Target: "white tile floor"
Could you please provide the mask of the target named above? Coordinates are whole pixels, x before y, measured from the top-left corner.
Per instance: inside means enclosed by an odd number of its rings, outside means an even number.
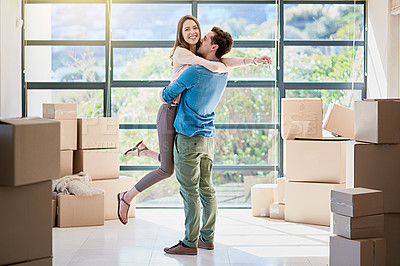
[[[177,243],[179,239],[182,239],[184,228],[183,224],[184,216],[182,209],[140,209],[136,211],[136,218],[131,218],[127,226],[122,226],[118,220],[106,221],[104,226],[72,228],[53,228],[53,266],[72,265],[108,265],[207,265],[219,265],[223,266],[234,265],[328,265],[329,243],[329,227],[290,223],[266,218],[256,218],[251,216],[251,210],[245,209],[220,209],[217,220],[215,242],[215,249],[211,251],[199,249],[197,256],[182,256],[164,254],[163,248]]]

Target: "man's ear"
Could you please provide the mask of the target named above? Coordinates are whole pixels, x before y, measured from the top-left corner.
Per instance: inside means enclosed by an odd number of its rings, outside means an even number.
[[[218,44],[213,44],[211,47],[211,51],[215,51],[216,52],[217,51],[219,47]]]

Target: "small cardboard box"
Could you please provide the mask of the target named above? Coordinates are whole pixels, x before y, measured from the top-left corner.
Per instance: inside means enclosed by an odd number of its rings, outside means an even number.
[[[285,139],[289,138],[292,139],[296,137],[311,137],[322,138],[322,103],[321,99],[293,99],[283,98],[282,101],[282,138]]]
[[[348,164],[346,184],[346,188],[362,187],[380,190],[383,192],[383,201],[384,213],[396,213],[400,212],[400,165],[399,161],[400,149],[400,144],[389,144],[381,145],[356,142],[353,142],[351,146],[348,147]]]
[[[283,203],[276,202],[271,204],[270,205],[270,218],[275,219],[282,219],[282,221],[285,217],[285,204]]]
[[[74,174],[73,173],[73,151],[71,150],[63,150],[65,151],[60,151],[60,177],[61,177]]]
[[[277,179],[276,196],[273,200],[279,203],[284,203],[285,201],[285,186],[286,178],[282,177],[281,178],[277,178]]]
[[[354,240],[343,238],[339,236],[330,236],[330,245],[329,266],[342,266],[346,265],[357,266],[375,266],[386,265],[386,260],[385,256],[386,250],[386,246],[385,239],[381,238]]]
[[[38,183],[15,187],[0,187],[0,210],[1,214],[0,225],[0,244],[1,248],[0,265],[10,264],[52,256],[52,226],[51,222],[52,216],[51,189],[51,181],[47,181]]]
[[[51,266],[52,264],[52,257],[47,257],[49,258],[46,258],[34,260],[24,262],[15,264],[12,265],[15,266]]]
[[[244,184],[244,191],[245,201],[247,202],[251,202],[251,187],[257,184],[266,184],[271,183],[273,182],[273,178],[267,176],[257,175],[250,175],[248,176],[243,176]]]
[[[274,189],[275,189],[277,185],[275,184],[257,184],[252,187],[251,190],[252,213],[252,215],[256,217],[259,216],[264,216],[269,217],[270,213],[269,212],[270,204],[274,202],[273,201]]]
[[[308,182],[296,182],[288,181],[286,183],[285,220],[287,221],[329,226],[330,224],[330,206],[331,190],[344,188],[345,184],[314,183]]]
[[[19,118],[17,119],[4,119],[0,120],[0,168],[2,172],[0,179],[0,186],[16,186],[30,184],[59,178],[60,162],[60,123],[56,121],[52,120],[37,118]]]
[[[373,215],[358,217],[352,217],[344,216],[339,214],[333,213],[333,233],[350,239],[376,238],[384,238],[384,214]]]
[[[335,183],[342,183],[346,182],[346,146],[349,145],[349,141],[347,141],[335,138],[322,138],[324,139],[306,140],[286,140],[286,179],[292,181],[318,182]]]
[[[52,227],[56,226],[56,222],[57,206],[57,201],[58,200],[52,199]]]
[[[387,243],[386,254],[387,265],[394,266],[399,264],[400,260],[400,213],[390,213],[385,215],[385,220],[384,231],[386,243]]]
[[[100,179],[110,179],[119,177],[120,169],[119,154],[118,149],[96,149],[94,150],[80,150],[74,151],[74,173],[84,172],[89,174],[93,180]]]
[[[323,125],[323,129],[324,129],[337,135],[351,139],[354,139],[354,112],[352,109],[331,103],[328,108],[325,119]]]
[[[400,101],[382,100],[370,100],[368,101],[356,101],[354,110],[355,112],[355,139],[359,141],[363,141],[377,144],[400,143]]]
[[[331,208],[332,212],[343,215],[351,217],[356,217],[379,214],[383,213],[383,195],[382,191],[371,189],[358,187],[356,188],[351,188],[335,190],[331,191]]]
[[[60,122],[60,136],[61,140],[60,147],[61,150],[76,150],[77,148],[77,120],[63,120],[55,119]]]
[[[136,181],[134,178],[126,177],[120,177],[119,179],[97,180],[90,182],[91,187],[92,187],[104,190],[104,207],[105,205],[104,214],[104,219],[107,220],[114,219],[118,219],[117,210],[118,209],[117,194],[129,190],[135,185]],[[131,204],[128,215],[128,217],[135,217],[135,201],[132,201]]]
[[[66,103],[60,104],[48,103],[44,103],[42,106],[42,110],[43,118],[54,119],[69,119],[76,120],[77,118],[77,104],[64,104]]]
[[[118,131],[119,133],[119,125],[118,118],[111,118],[78,118],[78,149],[89,149],[112,148],[118,148],[119,140]]]
[[[85,196],[66,195],[58,194],[58,204],[57,227],[66,227],[89,226],[104,225],[104,194],[99,195]]]

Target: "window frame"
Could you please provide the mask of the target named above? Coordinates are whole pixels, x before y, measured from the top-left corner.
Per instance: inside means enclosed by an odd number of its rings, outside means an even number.
[[[251,1],[221,0],[216,1],[204,0],[102,0],[25,0],[22,6],[22,15],[25,19],[25,4],[104,4],[106,13],[105,20],[105,40],[25,40],[24,30],[22,34],[22,115],[27,117],[28,104],[27,100],[28,90],[61,90],[70,89],[75,90],[79,89],[88,90],[103,90],[103,103],[104,117],[111,117],[111,95],[113,87],[163,87],[169,85],[169,80],[113,80],[113,48],[172,48],[175,41],[167,40],[142,40],[138,41],[124,40],[112,41],[111,36],[111,13],[112,5],[119,4],[191,4],[192,15],[198,17],[198,4],[278,4],[278,14],[277,27],[278,40],[235,40],[233,48],[275,48],[276,56],[276,80],[229,80],[227,87],[231,88],[235,87],[248,88],[254,87],[265,88],[277,88],[277,113],[278,117],[276,123],[226,123],[216,124],[216,129],[277,129],[278,138],[278,156],[276,164],[240,165],[214,165],[213,170],[218,171],[277,171],[276,177],[283,176],[283,140],[280,133],[281,123],[281,101],[286,95],[286,90],[311,90],[315,89],[334,90],[361,90],[362,99],[366,99],[367,78],[366,80],[367,66],[367,6],[366,1],[304,0],[275,0],[267,1],[255,0]],[[284,11],[285,4],[364,4],[364,41],[346,40],[284,40]],[[104,46],[105,52],[105,82],[25,82],[25,46]],[[342,46],[353,47],[364,47],[364,82],[284,82],[284,48],[291,46]],[[120,171],[146,171],[159,167],[154,165],[120,165]],[[156,124],[120,124],[120,130],[131,129],[156,129]]]

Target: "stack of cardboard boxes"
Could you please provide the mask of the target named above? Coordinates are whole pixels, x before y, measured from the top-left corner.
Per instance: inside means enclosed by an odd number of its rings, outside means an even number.
[[[400,157],[400,100],[388,99],[383,99],[379,100],[370,100],[355,102],[355,141],[348,151],[348,157],[351,161],[347,170],[347,188],[360,187],[382,190],[384,199],[385,228],[386,252],[386,259],[387,265],[398,265],[400,258],[400,167],[399,159]]]
[[[130,189],[135,183],[133,178],[119,176],[119,159],[118,140],[119,124],[117,118],[77,118],[77,104],[43,104],[43,116],[60,122],[61,148],[60,156],[61,160],[60,166],[61,177],[82,172],[88,173],[92,180],[89,186],[104,190],[104,195],[78,196],[57,194],[57,226],[62,227],[104,225],[104,220],[113,219],[117,219],[117,193]],[[129,213],[129,217],[134,217],[135,207],[131,206]]]
[[[81,171],[88,173],[92,178],[91,187],[102,189],[105,191],[104,196],[104,216],[103,220],[117,219],[117,194],[132,188],[135,182],[134,178],[124,177],[120,177],[120,167],[118,143],[119,143],[119,124],[117,118],[78,118],[78,149],[74,155],[74,172],[77,173]],[[135,202],[133,202],[127,217],[134,217],[135,213]]]
[[[352,265],[356,266],[369,265],[385,265],[386,251],[384,235],[383,191],[363,188],[351,188],[349,189],[333,190],[331,197],[331,207],[333,214],[333,232],[336,236],[330,236],[330,266]]]
[[[353,128],[353,124],[351,119],[345,123],[340,119],[344,116],[348,117],[352,115],[352,110],[350,109],[334,105],[328,115],[327,122],[324,127],[337,132],[334,128],[350,128],[344,132],[351,132],[347,135],[342,133],[343,138],[336,137],[326,138],[322,138],[322,101],[319,99],[283,99],[282,106],[282,136],[285,140],[285,154],[286,158],[285,162],[286,173],[285,202],[285,221],[299,222],[322,225],[330,225],[330,194],[331,190],[345,188],[346,178],[346,148],[350,143],[348,139],[352,137],[351,128]],[[335,123],[338,120],[343,123]]]
[[[23,118],[21,119],[0,119],[0,168],[2,172],[0,179],[0,210],[1,214],[0,225],[0,244],[1,248],[0,265],[14,264],[19,265],[52,265],[52,227],[51,180],[59,177],[60,161],[60,125],[58,121],[36,118]]]

